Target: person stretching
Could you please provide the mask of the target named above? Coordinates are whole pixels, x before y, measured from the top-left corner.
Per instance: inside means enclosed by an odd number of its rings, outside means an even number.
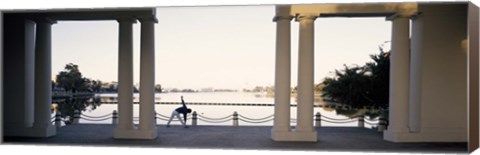
[[[183,96],[181,96],[181,100],[182,106],[178,108],[175,109],[172,113],[167,123],[167,127],[170,127],[170,122],[172,121],[173,117],[177,117],[181,123],[186,129],[187,127],[186,123],[187,119],[187,115],[189,112],[190,114],[192,110],[188,108],[187,107],[183,99]],[[182,119],[181,120],[180,113],[183,114],[184,118]]]

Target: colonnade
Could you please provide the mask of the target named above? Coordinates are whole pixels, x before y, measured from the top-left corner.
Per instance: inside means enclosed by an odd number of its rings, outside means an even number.
[[[336,16],[359,17],[364,16],[358,12],[376,12],[375,16],[384,17],[392,23],[391,36],[389,99],[388,115],[389,120],[388,127],[384,134],[384,140],[398,142],[459,142],[466,141],[467,119],[465,114],[467,110],[467,90],[466,76],[467,46],[466,15],[466,5],[460,4],[453,5],[405,4],[389,10],[381,7],[376,8],[372,5],[370,9],[354,6],[346,7],[339,11],[337,6],[320,5],[314,7],[289,5],[277,6],[275,20],[277,28],[276,37],[275,75],[274,124],[271,133],[272,139],[276,141],[306,141],[313,142],[317,141],[317,133],[313,127],[314,59],[314,20],[318,17],[329,17]],[[297,102],[297,123],[294,129],[290,126],[290,74],[291,70],[290,33],[290,22],[293,17],[299,22],[299,32]]]
[[[21,36],[11,44],[22,44],[22,46],[13,47],[9,46],[8,50],[18,50],[17,53],[9,53],[8,56],[22,58],[15,60],[7,60],[7,63],[17,63],[19,67],[7,72],[13,72],[17,69],[24,72],[21,74],[16,74],[5,77],[10,80],[7,85],[12,83],[23,87],[7,91],[12,94],[5,96],[5,107],[10,110],[5,110],[6,115],[5,122],[5,135],[14,136],[41,137],[49,137],[56,134],[56,128],[51,124],[50,120],[51,116],[50,109],[52,101],[51,96],[51,36],[51,32],[52,24],[56,23],[55,21],[43,16],[37,16],[24,19],[25,20],[7,19],[16,23],[9,26],[7,29],[12,28],[10,26],[22,28],[20,32],[6,32],[9,34],[24,34]],[[20,95],[15,93],[23,93]]]
[[[141,10],[134,15],[128,15],[118,12],[102,13],[103,17],[97,18],[98,14],[80,13],[74,13],[70,16],[58,16],[54,14],[42,14],[8,15],[5,19],[6,44],[5,51],[5,66],[5,87],[9,90],[5,94],[5,119],[4,127],[6,136],[43,137],[48,137],[56,135],[56,129],[51,122],[51,111],[52,95],[51,78],[52,72],[51,68],[52,58],[52,25],[58,20],[83,19],[102,20],[117,20],[119,24],[118,59],[119,102],[118,107],[119,114],[118,124],[114,132],[114,138],[123,139],[153,139],[157,137],[157,132],[155,124],[154,102],[155,66],[154,26],[157,21],[154,10]],[[140,126],[133,126],[133,25],[137,20],[141,22],[140,69]]]
[[[155,18],[151,17],[143,18],[139,18],[141,25],[141,34],[140,38],[141,42],[140,49],[140,104],[139,112],[140,116],[139,126],[135,127],[133,124],[133,24],[136,23],[136,19],[130,17],[128,18],[120,18],[117,20],[119,24],[119,59],[118,64],[118,94],[119,98],[118,107],[118,111],[119,115],[118,124],[115,130],[114,138],[123,139],[153,139],[157,137],[157,132],[155,123],[154,100],[155,70],[154,25],[157,21]]]
[[[467,26],[466,5],[437,6],[433,5],[419,5],[418,12],[399,12],[386,18],[392,22],[392,31],[390,63],[389,120],[389,125],[383,136],[385,140],[396,142],[463,142],[467,140],[467,85],[466,81],[467,77],[467,49],[465,43],[467,39]]]
[[[290,120],[290,96],[291,92],[290,87],[291,61],[290,40],[290,22],[293,17],[287,15],[285,16],[277,16],[273,19],[277,24],[277,36],[275,66],[275,96],[274,100],[275,104],[274,125],[272,129],[272,139],[279,141],[317,141],[317,133],[313,126],[313,104],[314,94],[313,90],[314,82],[314,21],[317,17],[313,15],[301,15],[296,17],[296,21],[298,21],[300,25],[299,35],[298,78],[298,83],[297,92],[298,96],[297,115],[297,125],[295,129],[291,131]]]

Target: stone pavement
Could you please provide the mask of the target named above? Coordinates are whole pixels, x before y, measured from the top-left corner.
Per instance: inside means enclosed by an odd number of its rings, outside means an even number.
[[[382,140],[382,133],[371,129],[351,127],[325,127],[317,128],[318,134],[318,142],[314,143],[306,142],[274,142],[270,137],[271,126],[241,126],[237,127],[229,126],[198,126],[186,128],[179,126],[172,126],[168,128],[163,125],[157,126],[158,130],[158,138],[151,140],[121,140],[113,139],[114,125],[80,124],[78,125],[71,125],[57,129],[57,135],[49,138],[34,138],[4,137],[4,144],[24,144],[70,145],[116,147],[145,147],[168,148],[220,149],[277,150],[327,151],[368,152],[393,152],[444,153],[467,153],[467,143],[394,143]]]

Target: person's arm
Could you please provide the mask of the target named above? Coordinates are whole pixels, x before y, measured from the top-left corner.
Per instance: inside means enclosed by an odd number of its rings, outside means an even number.
[[[187,108],[185,103],[183,99],[184,98],[181,99],[182,105],[185,109],[186,111]]]
[[[187,116],[187,108],[185,103],[183,99],[183,98],[182,96],[181,100],[183,108],[183,109],[185,113],[183,113],[184,115],[184,121],[186,124]]]

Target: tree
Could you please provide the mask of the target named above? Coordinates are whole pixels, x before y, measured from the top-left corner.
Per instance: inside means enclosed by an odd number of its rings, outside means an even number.
[[[155,92],[161,93],[162,92],[162,88],[160,84],[156,84],[158,85],[155,85]]]
[[[74,63],[70,63],[65,66],[65,70],[60,72],[56,77],[56,82],[59,86],[64,88],[66,92],[67,91],[71,91],[73,92],[80,91],[84,91],[88,90],[88,80],[85,78],[83,78],[81,73],[78,68],[78,65],[72,64]]]
[[[117,92],[117,89],[115,84],[111,83],[108,85],[108,91],[111,92]]]
[[[371,89],[370,82],[371,84],[370,78],[366,74],[367,70],[363,67],[349,67],[345,65],[343,71],[336,70],[335,72],[336,78],[326,78],[323,83],[326,86],[323,88],[324,94],[321,96],[327,96],[331,98],[335,101],[350,105],[353,107],[360,107],[368,104],[374,102],[371,98]]]
[[[92,80],[89,85],[89,86],[93,92],[101,92],[102,84],[103,84],[102,81],[98,80]]]
[[[59,102],[58,104],[57,111],[58,109],[61,113],[61,117],[64,118],[68,118],[65,123],[70,125],[73,121],[74,117],[74,112],[75,110],[84,111],[88,108],[93,110],[100,106],[100,98],[93,98],[90,102],[90,98],[68,98],[64,100]]]
[[[56,85],[55,81],[51,81],[51,85],[52,91],[54,89]]]
[[[343,70],[335,70],[335,77],[326,77],[322,83],[324,84],[322,97],[328,97],[337,102],[347,104],[353,107],[372,106],[378,106],[384,108],[388,107],[389,74],[389,52],[385,52],[380,47],[380,53],[377,55],[370,55],[374,62],[369,62],[362,66],[349,67],[345,65]]]
[[[390,66],[390,54],[389,52],[385,52],[382,48],[378,48],[380,49],[380,53],[377,55],[373,55],[369,56],[374,60],[374,62],[370,62],[366,64],[367,67],[370,71],[372,75],[371,77],[372,83],[372,90],[374,95],[373,97],[378,106],[384,107],[388,107],[389,97],[389,78],[390,72],[389,74]]]

